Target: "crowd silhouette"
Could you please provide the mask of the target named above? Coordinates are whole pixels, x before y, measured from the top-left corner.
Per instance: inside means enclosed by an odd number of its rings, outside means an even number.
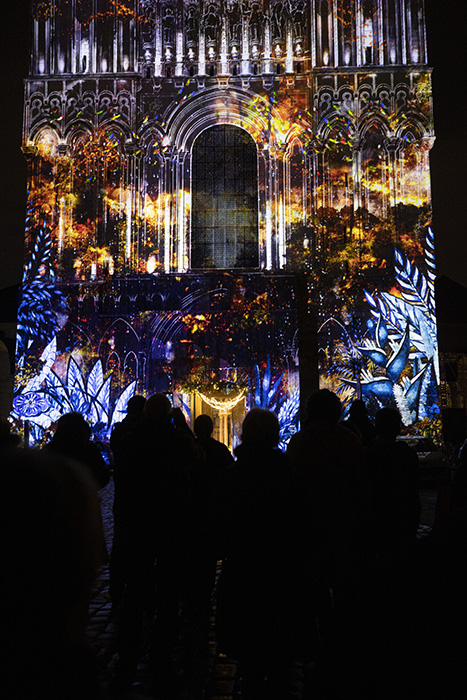
[[[290,441],[285,452],[279,450],[279,422],[274,413],[255,407],[245,414],[240,442],[233,453],[214,438],[211,416],[199,415],[190,429],[181,410],[174,409],[165,394],[131,398],[123,421],[115,425],[109,441],[114,461],[110,469],[91,437],[90,427],[78,412],[61,416],[51,441],[39,451],[23,449],[7,423],[0,425],[0,503],[3,575],[1,592],[2,630],[8,641],[0,683],[2,698],[88,700],[130,697],[142,654],[148,655],[155,698],[203,698],[203,682],[197,670],[199,648],[215,602],[217,651],[238,662],[242,700],[332,700],[355,694],[375,698],[459,697],[465,693],[465,680],[459,685],[458,672],[465,654],[464,630],[467,619],[462,602],[467,581],[467,447],[461,453],[446,518],[427,537],[419,538],[420,508],[417,453],[397,437],[402,427],[399,411],[382,407],[370,421],[363,401],[354,401],[346,421],[342,421],[342,404],[335,394],[323,388],[308,398],[306,421]],[[117,633],[117,662],[109,689],[100,685],[97,662],[84,639],[93,578],[108,555],[109,591]],[[112,468],[114,487],[112,551],[105,551],[98,493],[109,483]],[[29,673],[23,673],[25,654]]]

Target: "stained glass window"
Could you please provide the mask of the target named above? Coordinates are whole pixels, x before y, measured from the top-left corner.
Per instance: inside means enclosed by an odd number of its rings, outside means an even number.
[[[192,182],[192,226],[191,267],[197,269],[258,268],[258,196],[256,147],[252,138],[242,129],[229,125],[218,125],[205,130],[196,140],[193,151]]]

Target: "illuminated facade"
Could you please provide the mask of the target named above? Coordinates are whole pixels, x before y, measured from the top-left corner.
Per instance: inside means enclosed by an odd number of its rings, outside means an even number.
[[[316,319],[320,384],[338,392],[345,404],[362,395],[371,409],[394,402],[407,424],[435,416],[438,374],[434,293],[434,260],[430,216],[429,152],[433,138],[430,70],[427,66],[423,0],[34,0],[33,9],[31,72],[25,86],[24,151],[30,170],[24,289],[18,331],[18,376],[13,416],[29,420],[36,439],[63,412],[78,408],[104,435],[133,392],[169,391],[191,417],[202,411],[213,413],[219,434],[230,441],[247,407],[258,403],[279,413],[283,441],[297,428],[301,367],[307,360],[306,308]]]

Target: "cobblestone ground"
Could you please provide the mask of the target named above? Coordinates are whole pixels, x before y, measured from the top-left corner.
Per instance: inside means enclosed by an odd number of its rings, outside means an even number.
[[[241,700],[241,681],[238,677],[236,662],[217,653],[214,630],[215,614],[215,600],[213,600],[211,615],[204,630],[200,630],[199,625],[191,628],[187,625],[182,631],[181,647],[177,667],[181,675],[188,677],[189,683],[181,684],[182,689],[174,694],[175,700]],[[95,585],[89,609],[88,637],[99,662],[101,684],[106,696],[118,657],[116,650],[117,625],[111,613],[111,605],[108,591],[109,579],[108,565],[100,569]],[[167,696],[155,695],[152,689],[147,657],[143,657],[138,669],[134,685],[130,696],[131,700],[168,700]],[[107,549],[110,553],[113,534],[113,517],[112,513],[113,493],[113,481],[101,492],[101,508]],[[433,522],[436,499],[436,492],[432,490],[421,491],[422,509],[422,524],[419,530],[419,537],[423,538],[430,532]],[[292,694],[297,700],[301,699],[301,669],[297,667],[296,671],[295,690]]]
[[[190,648],[189,688],[182,689],[174,696],[182,700],[233,700],[241,697],[235,661],[217,654],[214,631],[215,609],[215,601],[213,601],[212,613],[205,630],[200,632],[199,626],[190,630],[189,625],[182,630],[183,642],[178,665],[180,672],[187,674],[187,663],[182,660],[186,649]],[[106,696],[118,656],[116,650],[116,641],[117,627],[112,615],[108,589],[109,583],[109,572],[107,564],[100,569],[95,585],[89,609],[89,620],[87,635],[99,662],[101,684]],[[159,700],[152,690],[147,658],[143,656],[138,668],[137,674],[130,698],[137,700]],[[107,549],[110,553],[113,534],[113,517],[112,513],[113,493],[113,481],[101,493],[101,508]],[[168,698],[160,696],[160,700]]]

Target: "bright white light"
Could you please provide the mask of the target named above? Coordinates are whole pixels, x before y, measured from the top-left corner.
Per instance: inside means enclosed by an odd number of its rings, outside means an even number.
[[[151,274],[155,271],[156,267],[156,259],[154,255],[150,255],[147,262],[147,271],[150,275]]]

